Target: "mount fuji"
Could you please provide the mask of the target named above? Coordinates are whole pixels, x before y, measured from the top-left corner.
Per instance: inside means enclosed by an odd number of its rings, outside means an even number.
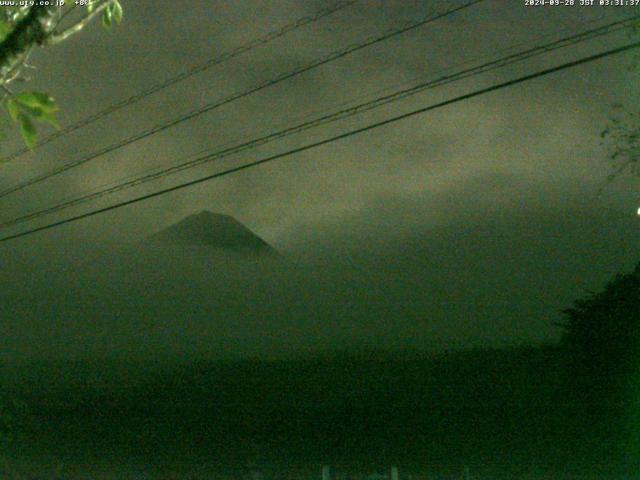
[[[275,253],[274,249],[262,239],[234,218],[228,215],[221,214],[208,211],[202,211],[197,214],[193,214],[149,237],[150,242],[154,244],[209,247],[237,252],[261,254],[270,253]]]

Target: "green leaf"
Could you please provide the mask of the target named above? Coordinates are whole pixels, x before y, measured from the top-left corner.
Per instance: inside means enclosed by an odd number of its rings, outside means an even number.
[[[109,7],[105,8],[105,9],[102,14],[102,24],[106,29],[110,29],[112,25],[112,21],[113,13],[110,5]]]
[[[59,128],[59,125],[55,116],[55,112],[44,110],[38,107],[31,107],[24,105],[20,105],[20,109],[30,115],[37,120],[41,122],[45,122],[51,125],[56,128]]]
[[[37,131],[34,125],[29,116],[21,112],[18,117],[18,120],[20,124],[20,130],[25,143],[29,149],[33,149],[35,147],[37,140]]]
[[[43,114],[38,120],[45,122],[49,124],[53,127],[60,130],[60,126],[56,118],[54,113],[48,112],[43,112]]]
[[[5,106],[9,114],[13,121],[19,123],[20,130],[25,143],[29,149],[33,149],[37,142],[37,131],[33,121],[37,121],[47,123],[55,128],[60,128],[57,120],[55,114],[59,109],[54,99],[49,95],[43,92],[34,91],[30,92],[23,92],[5,101]]]
[[[44,110],[38,107],[31,107],[24,105],[20,104],[16,102],[17,107],[19,108],[19,112],[24,112],[36,118],[40,117],[44,114]],[[18,113],[17,117],[20,114]]]
[[[55,112],[59,109],[54,99],[49,95],[43,92],[31,91],[33,92],[23,92],[15,96],[15,100],[24,106],[42,110],[49,113]]]
[[[20,108],[18,104],[15,100],[16,99],[10,98],[12,99],[7,100],[5,104],[6,107],[13,121],[16,122],[18,121],[18,117],[20,113]]]
[[[116,23],[119,24],[121,23],[123,16],[123,9],[119,1],[115,0],[111,6],[110,7],[112,10],[112,16]]]
[[[7,35],[11,32],[12,28],[12,26],[8,21],[4,20],[0,20],[0,41],[4,40]]]
[[[87,10],[88,14],[89,13],[93,12],[95,8],[95,4],[94,0],[89,0],[86,6]]]

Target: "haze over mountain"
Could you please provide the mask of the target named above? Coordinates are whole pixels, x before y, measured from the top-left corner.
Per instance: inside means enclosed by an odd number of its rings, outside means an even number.
[[[377,290],[366,278],[348,271],[333,272],[328,269],[289,261],[234,218],[205,211],[188,217],[140,242],[102,254],[77,266],[43,276],[18,298],[2,305],[4,320],[0,340],[4,357],[104,357],[153,359],[200,356],[277,356],[339,348],[369,346],[376,337],[379,344],[388,343],[390,333],[395,340],[407,329],[396,328],[382,297],[373,300]]]
[[[121,283],[134,290],[140,285],[148,285],[150,290],[167,288],[173,284],[180,284],[178,289],[170,293],[173,297],[187,285],[192,290],[196,290],[201,286],[209,288],[217,281],[223,281],[242,272],[241,276],[256,275],[261,268],[276,269],[283,258],[274,248],[236,219],[228,215],[203,210],[196,214],[192,214],[132,244],[110,249],[89,264],[87,271],[82,274],[89,283],[96,278],[101,278],[107,283]],[[207,295],[213,298],[217,295],[211,290]]]
[[[438,236],[387,228],[395,241],[379,243],[374,231],[353,239],[346,231],[343,240],[348,249],[312,246],[294,253],[285,248],[279,253],[233,217],[204,211],[189,216],[165,228],[152,228],[149,235],[131,244],[115,248],[74,252],[75,262],[38,262],[25,253],[16,266],[2,270],[4,299],[0,306],[0,358],[109,357],[152,359],[203,356],[208,357],[285,356],[318,351],[373,348],[435,350],[526,342],[526,332],[518,326],[541,316],[539,304],[529,301],[515,313],[506,299],[529,297],[526,290],[513,290],[504,285],[495,265],[503,265],[505,246],[521,239],[495,236],[491,225],[467,226],[468,234],[443,229]],[[484,263],[470,264],[468,236],[472,235],[490,250]],[[505,302],[490,307],[486,299],[494,297],[498,291]],[[543,305],[551,315],[565,303]],[[393,210],[383,210],[390,223],[398,217]],[[350,230],[359,228],[354,220]],[[542,331],[535,339],[548,335]]]

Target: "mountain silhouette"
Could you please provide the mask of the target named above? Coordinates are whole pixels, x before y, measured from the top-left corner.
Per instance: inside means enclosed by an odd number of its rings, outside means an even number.
[[[149,237],[149,241],[156,244],[169,245],[177,245],[207,247],[211,247],[245,253],[275,253],[274,249],[265,241],[231,216],[202,210],[199,214],[193,214]]]

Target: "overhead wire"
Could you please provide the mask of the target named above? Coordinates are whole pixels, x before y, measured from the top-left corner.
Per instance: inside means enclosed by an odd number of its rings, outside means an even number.
[[[381,35],[373,36],[352,45],[319,58],[308,64],[298,67],[291,71],[283,73],[248,89],[205,105],[171,120],[117,142],[76,160],[55,168],[46,173],[40,174],[18,184],[0,191],[0,199],[38,183],[44,181],[87,163],[99,157],[188,121],[201,115],[289,79],[297,76],[366,48],[408,32],[482,2],[486,0],[470,0],[463,4],[411,23],[399,28],[391,29]]]
[[[362,113],[417,94],[429,89],[441,86],[513,64],[540,55],[619,31],[640,18],[640,15],[619,20],[541,45],[450,74],[409,87],[311,120],[211,153],[199,156],[195,154],[190,156],[191,160],[161,169],[156,169],[143,175],[139,175],[103,189],[85,194],[43,209],[1,222],[0,228],[6,228],[78,205],[161,178],[251,149],[279,139]]]
[[[409,80],[394,83],[367,93],[353,96],[346,100],[334,104],[330,107],[325,107],[292,117],[296,121],[308,120],[319,114],[323,114],[338,108],[356,104],[362,100],[393,91],[397,88],[415,84],[416,80],[423,80],[426,76],[422,74]],[[86,194],[98,192],[106,188],[119,185],[131,179],[139,178],[140,173],[149,174],[163,170],[167,166],[157,165],[142,172],[129,175],[96,187],[89,191],[85,190]],[[539,41],[562,33],[571,32],[575,29],[567,27],[540,35],[537,35],[535,39],[517,43],[506,48],[499,49],[495,52],[500,54],[513,51],[525,45],[529,45],[534,41]],[[479,60],[491,59],[491,55],[482,55],[435,71],[435,75],[442,75],[459,67],[471,64]],[[192,158],[196,158],[206,152],[210,152],[212,147],[206,147],[192,153],[183,159],[187,162]],[[239,138],[247,136],[245,134],[225,142],[215,147],[224,149],[237,143]],[[612,29],[601,34],[609,34],[626,27],[627,22],[640,18],[636,16],[621,20],[622,28]],[[583,22],[583,25],[592,25],[605,18],[604,14],[593,20]],[[78,198],[75,196],[67,196],[60,201],[66,202]],[[279,129],[291,122],[281,123]],[[606,28],[614,24],[608,24],[601,27]],[[596,36],[584,39],[590,40]]]
[[[302,27],[316,22],[330,15],[346,8],[361,0],[340,0],[311,14],[300,18],[290,23],[224,53],[197,64],[186,70],[172,77],[167,78],[144,89],[126,98],[45,137],[38,141],[34,148],[34,150],[57,139],[89,125],[107,116],[153,95],[158,92],[248,52],[256,48],[264,45]],[[2,163],[8,163],[32,150],[25,147],[14,152],[2,158]]]
[[[405,119],[450,105],[468,100],[472,98],[519,84],[604,58],[626,52],[640,47],[640,42],[635,42],[591,55],[553,67],[541,70],[465,94],[398,115],[358,128],[276,154],[251,162],[154,192],[71,217],[18,233],[0,238],[0,243],[30,235],[84,219],[186,188],[211,180],[249,169],[344,139],[382,127]]]

